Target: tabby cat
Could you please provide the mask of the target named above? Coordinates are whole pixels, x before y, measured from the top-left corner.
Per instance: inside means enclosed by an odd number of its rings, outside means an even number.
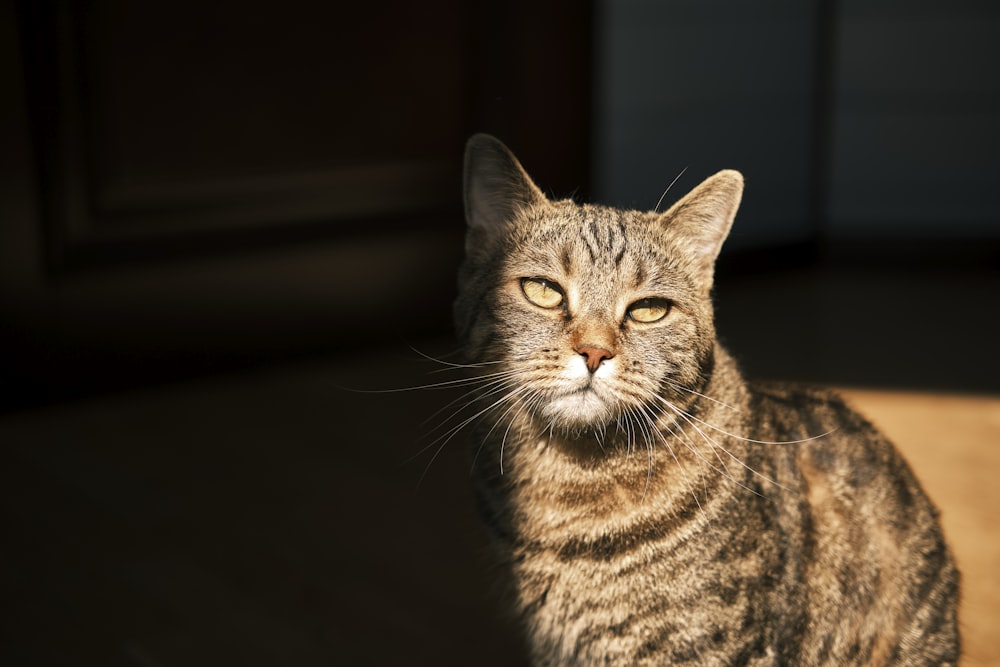
[[[472,443],[476,497],[512,583],[512,604],[522,624],[535,665],[936,665],[956,663],[959,651],[956,615],[959,577],[931,505],[904,459],[878,431],[828,391],[748,383],[715,337],[710,297],[715,260],[738,209],[744,181],[736,171],[722,171],[704,181],[665,212],[642,212],[547,199],[502,142],[477,134],[467,144],[465,162],[466,253],[455,310],[458,333],[479,381],[477,432]]]

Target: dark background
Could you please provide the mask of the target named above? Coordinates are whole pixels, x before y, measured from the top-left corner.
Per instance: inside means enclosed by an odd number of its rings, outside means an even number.
[[[462,234],[460,168],[464,140],[475,130],[490,130],[518,146],[541,179],[563,193],[579,187],[588,178],[591,15],[565,3],[538,7],[465,2],[362,4],[291,2],[279,9],[253,2],[35,2],[5,3],[3,228],[0,232],[3,394],[8,404],[41,401],[165,377],[448,330],[448,309]]]
[[[450,306],[461,245],[461,151],[468,134],[486,130],[504,139],[547,193],[650,209],[678,173],[669,202],[719,168],[739,168],[748,179],[743,208],[720,262],[717,287],[719,333],[752,375],[835,384],[969,392],[1000,390],[996,318],[1000,224],[996,202],[1000,163],[1000,7],[984,1],[653,2],[359,3],[151,2],[0,2],[0,407],[2,644],[17,664],[513,664],[518,645],[490,605],[460,447],[449,442],[417,487],[430,453],[420,456],[422,421],[454,396],[434,392],[370,395],[342,390],[411,386],[442,379],[410,346],[436,354],[449,352]]]

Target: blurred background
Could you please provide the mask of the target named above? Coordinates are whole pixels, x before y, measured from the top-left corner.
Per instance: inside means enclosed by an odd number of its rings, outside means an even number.
[[[366,3],[6,0],[0,2],[0,431],[0,644],[18,664],[469,664],[517,664],[518,644],[490,604],[460,444],[421,439],[425,419],[455,396],[439,392],[370,395],[343,390],[409,387],[442,379],[421,355],[450,352],[450,305],[462,243],[461,158],[464,141],[474,131],[492,132],[508,144],[550,195],[651,210],[674,180],[664,207],[719,168],[739,168],[748,181],[743,206],[719,265],[716,293],[720,335],[751,375],[850,386],[987,394],[1000,392],[997,309],[1000,286],[1000,5],[982,0],[778,0],[748,4],[732,0]]]
[[[991,2],[887,2],[618,2],[519,4],[444,2],[347,8],[293,1],[281,10],[254,3],[45,2],[5,3],[2,70],[4,95],[0,253],[2,401],[17,405],[355,346],[449,332],[454,269],[462,242],[460,163],[464,140],[474,131],[494,132],[514,149],[535,179],[553,195],[651,209],[677,177],[666,204],[720,168],[739,168],[748,179],[744,204],[720,268],[722,286],[734,271],[751,281],[813,266],[852,269],[827,286],[830,304],[819,312],[804,299],[758,303],[747,313],[742,294],[719,288],[721,329],[735,345],[750,322],[780,350],[803,349],[786,365],[755,339],[742,353],[754,371],[811,379],[994,389],[999,375],[977,355],[992,322],[999,226],[991,187],[1000,178],[1000,19]],[[926,279],[918,300],[866,284],[867,272],[885,269],[904,287]],[[903,328],[869,376],[874,321]],[[964,343],[929,354],[917,338],[933,333]],[[845,354],[831,363],[830,326],[856,338],[836,344]]]

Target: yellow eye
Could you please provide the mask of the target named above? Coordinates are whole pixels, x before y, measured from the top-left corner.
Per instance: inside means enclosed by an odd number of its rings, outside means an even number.
[[[526,278],[521,280],[521,288],[526,298],[532,303],[540,307],[548,309],[556,308],[562,305],[564,298],[562,291],[556,284],[540,278]]]
[[[670,302],[664,299],[650,298],[637,301],[628,308],[628,317],[634,321],[641,323],[653,323],[662,320],[669,312],[671,308]]]

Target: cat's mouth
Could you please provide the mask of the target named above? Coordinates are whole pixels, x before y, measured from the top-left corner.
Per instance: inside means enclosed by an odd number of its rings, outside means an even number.
[[[588,381],[585,386],[572,389],[554,396],[542,407],[543,416],[557,426],[572,428],[577,428],[603,425],[612,420],[614,415],[609,402],[595,387],[592,381]]]

